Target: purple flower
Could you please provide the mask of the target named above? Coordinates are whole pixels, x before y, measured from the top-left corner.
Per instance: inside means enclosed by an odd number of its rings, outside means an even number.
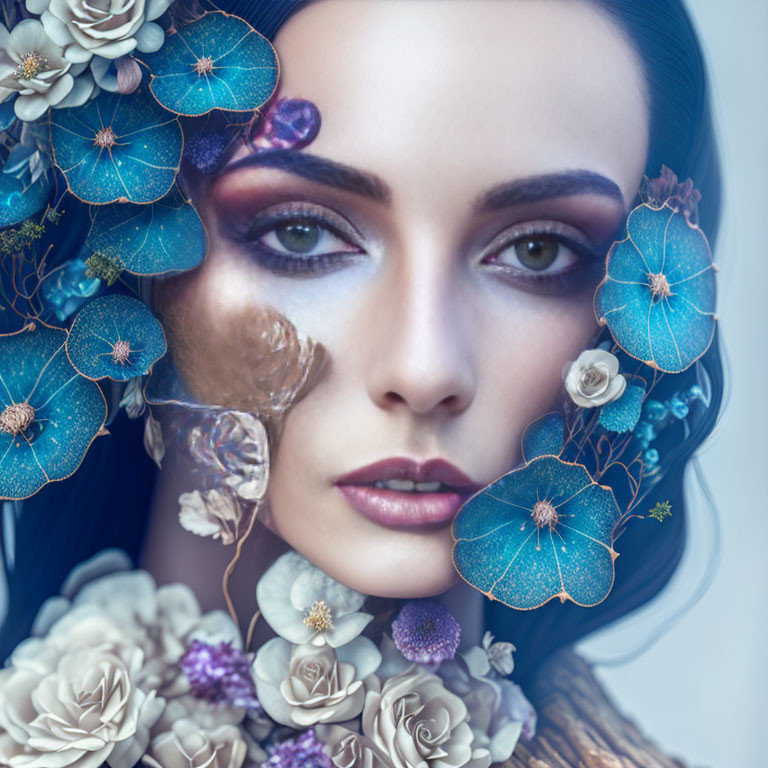
[[[315,104],[308,100],[296,98],[280,100],[269,113],[267,118],[266,139],[272,147],[298,149],[307,145],[314,140],[320,129],[321,119],[319,111]]]
[[[262,768],[332,768],[331,760],[323,751],[323,745],[316,737],[314,729],[310,729],[294,739],[283,742],[273,746],[268,749],[270,757],[262,766]]]
[[[250,662],[247,656],[241,651],[224,642],[214,646],[199,640],[193,640],[180,663],[191,684],[191,694],[197,698],[213,703],[227,703],[240,707],[260,709],[260,705],[256,697],[255,688],[250,672]]]
[[[459,645],[461,634],[461,627],[452,615],[440,604],[429,601],[407,602],[401,610],[399,616],[392,624],[392,635],[395,646],[406,659],[435,668],[442,662],[453,658]]]
[[[221,134],[199,131],[186,141],[184,152],[186,159],[202,173],[206,175],[215,169],[220,158],[226,148],[226,140]]]

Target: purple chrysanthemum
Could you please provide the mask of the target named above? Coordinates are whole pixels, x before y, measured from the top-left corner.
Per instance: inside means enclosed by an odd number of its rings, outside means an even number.
[[[260,706],[256,696],[254,683],[250,672],[250,663],[248,657],[241,651],[224,642],[217,645],[211,645],[199,640],[193,640],[180,663],[191,684],[191,694],[196,697],[214,703],[227,703],[237,706],[259,710]]]
[[[270,757],[262,766],[262,768],[333,768],[330,758],[322,751],[323,745],[317,738],[312,728],[294,739],[288,740],[273,746],[268,749]]]
[[[395,646],[406,659],[433,667],[453,658],[459,645],[461,634],[461,627],[452,615],[440,604],[429,601],[407,602],[400,612],[398,617],[392,624],[392,636]]]
[[[202,173],[206,174],[211,172],[215,169],[220,158],[226,148],[225,138],[221,134],[199,131],[186,141],[184,152],[186,159]]]

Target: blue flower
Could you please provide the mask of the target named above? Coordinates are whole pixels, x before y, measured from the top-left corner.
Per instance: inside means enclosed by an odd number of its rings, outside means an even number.
[[[522,444],[523,459],[529,461],[539,456],[546,455],[558,456],[562,453],[565,443],[566,424],[563,414],[559,412],[552,412],[541,417],[528,425],[523,435]]]
[[[147,205],[116,204],[101,206],[97,209],[86,242],[88,249],[117,258],[122,268],[135,275],[155,275],[191,269],[203,261],[207,250],[207,237],[202,223],[193,206],[183,198],[175,185],[167,196],[158,202]]]
[[[95,295],[101,287],[101,279],[86,276],[87,264],[81,259],[70,259],[44,279],[41,286],[42,295],[46,305],[53,310],[58,320],[62,322],[79,309],[86,299]]]
[[[595,312],[599,322],[607,325],[616,342],[630,355],[659,370],[674,373],[684,371],[708,350],[715,332],[715,268],[706,238],[701,230],[690,222],[684,213],[666,204],[656,208],[644,203],[635,208],[627,219],[627,238],[614,244],[608,254],[606,274],[595,294]]]
[[[0,336],[0,498],[21,499],[29,497],[49,482],[66,478],[77,470],[88,448],[103,426],[106,418],[106,403],[98,385],[78,374],[69,361],[65,351],[67,332],[38,323],[17,332]]]
[[[271,97],[277,83],[278,63],[274,49],[267,39],[238,17],[214,10],[168,36],[162,48],[155,53],[139,56],[152,73],[150,85],[153,95],[164,108],[181,115],[198,116],[216,109],[232,111],[255,111]]]
[[[533,609],[556,597],[585,606],[596,605],[606,598],[613,584],[615,552],[613,548],[613,531],[621,515],[611,489],[594,482],[583,465],[567,463],[553,456],[541,456],[504,476],[475,495],[463,506],[453,524],[453,562],[462,578],[489,597],[517,609]]]
[[[600,412],[599,422],[605,429],[618,433],[625,433],[633,430],[640,419],[645,391],[644,386],[630,385],[618,399],[603,406]]]
[[[37,213],[46,205],[50,191],[50,182],[43,174],[33,183],[29,184],[9,173],[2,172],[0,176],[0,227],[7,227],[18,223]]]
[[[95,299],[83,308],[74,320],[66,344],[67,354],[72,364],[80,374],[94,380],[107,377],[121,381],[148,373],[154,363],[166,353],[166,343],[162,326],[143,302],[137,299],[119,294],[109,294]]]
[[[182,153],[182,132],[177,118],[161,109],[154,100],[138,92],[127,96],[103,91],[99,96],[81,107],[54,110],[50,118],[54,161],[64,174],[70,191],[81,200],[98,205],[120,200],[136,203],[149,203],[159,200],[169,192],[178,171]]]

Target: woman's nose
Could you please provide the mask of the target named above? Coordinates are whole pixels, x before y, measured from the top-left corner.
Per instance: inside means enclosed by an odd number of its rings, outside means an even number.
[[[413,262],[411,267],[392,271],[388,279],[382,282],[369,309],[372,320],[368,336],[370,340],[367,376],[369,393],[372,399],[379,407],[387,409],[407,409],[417,415],[457,414],[465,410],[474,398],[476,386],[476,371],[470,341],[471,319],[467,301],[462,301],[462,283],[444,263],[426,257]]]

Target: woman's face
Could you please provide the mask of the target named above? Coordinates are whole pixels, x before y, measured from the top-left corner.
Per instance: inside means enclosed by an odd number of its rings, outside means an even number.
[[[288,20],[274,42],[282,63],[279,96],[311,100],[322,114],[322,127],[315,141],[278,166],[225,168],[197,201],[210,232],[210,252],[203,267],[167,283],[165,312],[184,307],[185,327],[170,331],[171,346],[187,338],[179,365],[194,377],[199,398],[232,407],[248,398],[248,369],[256,355],[268,353],[253,317],[270,306],[327,349],[331,363],[324,379],[287,414],[273,458],[269,489],[268,524],[289,544],[337,579],[367,594],[398,597],[424,596],[445,591],[453,582],[450,523],[464,497],[512,468],[519,460],[520,436],[529,422],[557,405],[563,365],[587,346],[596,330],[591,300],[607,248],[637,190],[646,161],[648,116],[641,67],[619,29],[594,4],[559,0],[419,0],[321,0]],[[229,383],[226,397],[215,390],[223,374]],[[321,163],[296,162],[295,155],[323,158]]]

